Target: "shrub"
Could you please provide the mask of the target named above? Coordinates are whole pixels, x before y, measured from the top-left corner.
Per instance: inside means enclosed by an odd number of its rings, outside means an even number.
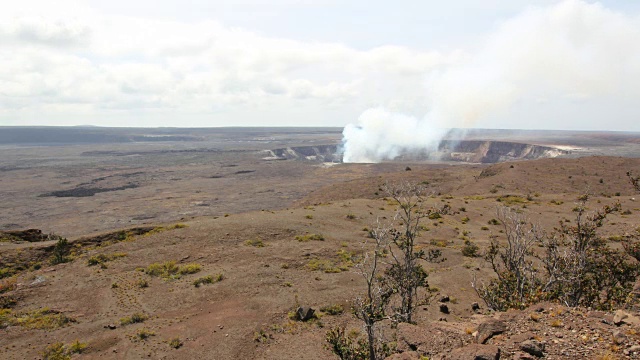
[[[193,274],[198,272],[201,271],[202,267],[200,264],[190,263],[192,264],[187,264],[178,268],[178,274],[182,275]]]
[[[266,246],[262,239],[257,239],[253,240],[246,240],[244,243],[245,245],[250,246],[261,248]]]
[[[58,311],[49,309],[48,307],[43,308],[24,313],[17,316],[11,320],[11,325],[18,325],[30,329],[35,329],[52,330],[63,327],[77,320],[70,318]]]
[[[325,339],[330,345],[331,350],[343,360],[365,360],[370,358],[369,353],[368,345],[366,341],[362,339],[356,341],[345,334],[345,327],[333,327],[327,333]]]
[[[346,218],[351,220],[356,219],[356,215],[351,213],[350,213],[346,215]]]
[[[9,278],[0,280],[0,294],[11,291],[16,289],[17,285],[17,279],[16,277],[13,277]]]
[[[67,351],[64,346],[64,344],[60,342],[56,342],[48,346],[40,353],[44,360],[71,360],[71,355]]]
[[[118,258],[127,256],[127,254],[125,253],[114,253],[109,255],[105,254],[101,254],[95,255],[89,258],[88,261],[88,265],[91,266],[100,265],[104,265],[104,263],[114,260]]]
[[[330,305],[324,306],[320,308],[320,311],[329,315],[341,315],[344,311],[343,305],[335,304],[334,305]]]
[[[198,273],[203,267],[199,264],[194,263],[180,266],[176,265],[176,261],[168,261],[164,263],[154,263],[149,265],[144,271],[147,274],[151,276],[159,276],[163,278],[170,279],[177,279],[184,275]]]
[[[72,354],[79,354],[83,352],[87,347],[88,346],[87,343],[82,343],[78,340],[76,340],[76,341],[69,345],[68,348],[68,352]]]
[[[586,214],[586,203],[589,197],[585,195],[579,198],[580,204],[575,208],[576,218],[573,225],[560,220],[560,226],[551,236],[542,236],[541,231],[513,209],[506,208],[501,210],[507,241],[507,246],[500,246],[493,240],[486,257],[499,277],[487,285],[477,286],[474,279],[473,287],[488,306],[496,310],[504,310],[508,308],[522,308],[541,300],[552,300],[559,301],[569,306],[581,306],[609,310],[625,304],[631,291],[636,278],[640,273],[640,264],[628,260],[628,255],[621,251],[612,249],[596,231],[603,225],[607,215],[619,211],[619,204],[607,206],[591,214]],[[534,254],[532,248],[535,244],[541,246],[546,250],[541,257]],[[627,253],[633,256],[634,245],[624,244]],[[538,258],[541,263],[542,269],[535,265]]]
[[[300,242],[307,242],[311,240],[320,241],[324,241],[325,239],[323,235],[321,234],[307,234],[303,235],[299,235],[294,238]]]
[[[466,240],[464,245],[461,251],[462,251],[463,256],[470,257],[477,257],[479,248],[476,244],[468,240]]]
[[[57,241],[55,245],[52,253],[51,264],[54,265],[62,263],[69,261],[68,256],[70,245],[66,238],[62,238]]]
[[[145,328],[138,329],[133,338],[134,340],[143,341],[147,339],[152,336],[155,336],[155,333]]]
[[[131,315],[132,316],[121,318],[120,320],[120,324],[122,325],[126,325],[138,323],[141,323],[148,319],[148,316],[142,313],[135,313]]]
[[[147,288],[149,285],[147,280],[145,279],[141,279],[137,282],[137,286],[140,288]]]
[[[172,338],[168,343],[171,348],[177,349],[184,345],[180,338]]]
[[[194,280],[193,284],[196,288],[203,284],[212,284],[223,280],[225,276],[221,273],[214,276],[208,275]]]

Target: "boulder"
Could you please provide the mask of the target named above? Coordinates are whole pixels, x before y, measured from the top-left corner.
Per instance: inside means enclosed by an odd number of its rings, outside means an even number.
[[[475,302],[471,304],[471,307],[474,312],[476,312],[480,310],[480,307],[478,303],[476,302]]]
[[[636,316],[630,314],[623,310],[617,310],[614,315],[613,319],[613,323],[618,326],[622,325],[623,324],[627,324],[631,325],[638,326],[640,325],[640,318]]]
[[[445,314],[449,314],[450,311],[447,305],[443,303],[442,302],[439,306],[440,312],[444,313]]]
[[[520,349],[525,352],[531,355],[537,356],[538,357],[542,357],[544,356],[545,344],[533,339],[532,340],[528,340],[524,341],[520,344]]]
[[[492,337],[496,335],[500,334],[506,331],[507,329],[506,323],[503,321],[495,319],[489,319],[479,325],[477,331],[476,340],[478,344],[483,344]]]
[[[299,307],[296,312],[298,320],[302,321],[306,321],[311,319],[313,318],[315,314],[315,310],[309,307]]]

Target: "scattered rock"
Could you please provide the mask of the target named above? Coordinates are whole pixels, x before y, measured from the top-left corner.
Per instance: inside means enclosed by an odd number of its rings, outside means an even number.
[[[444,302],[448,302],[450,301],[450,297],[447,295],[443,295],[439,300],[439,302],[444,303]]]
[[[501,352],[497,346],[491,345],[471,344],[464,347],[459,348],[452,351],[448,355],[444,355],[442,359],[445,360],[499,360]]]
[[[520,344],[520,349],[525,352],[532,355],[539,357],[543,357],[544,356],[545,344],[540,342],[536,340],[526,340]]]
[[[107,325],[103,327],[106,328],[113,330],[117,328],[116,325],[110,324]]]
[[[298,320],[303,321],[307,321],[313,318],[315,314],[315,310],[309,307],[299,307],[296,312]]]
[[[507,329],[506,323],[500,320],[494,319],[490,319],[478,325],[478,328],[476,340],[478,344],[483,344],[492,337],[496,335],[500,334],[506,331]]]

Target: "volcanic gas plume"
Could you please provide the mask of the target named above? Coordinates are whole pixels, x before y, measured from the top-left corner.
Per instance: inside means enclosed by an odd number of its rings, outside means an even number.
[[[585,116],[576,116],[578,110],[601,121],[592,121],[601,129],[607,129],[605,122],[618,116],[630,116],[625,111],[639,111],[632,104],[640,101],[640,25],[639,19],[611,11],[597,3],[593,4],[578,0],[567,0],[546,8],[529,8],[519,15],[501,24],[481,42],[476,49],[467,52],[463,59],[426,75],[425,88],[429,101],[425,106],[426,115],[419,117],[396,113],[384,107],[371,108],[363,112],[356,123],[347,125],[343,132],[344,162],[375,162],[392,158],[406,151],[435,149],[449,129],[479,127],[520,129],[543,128],[585,129]]]

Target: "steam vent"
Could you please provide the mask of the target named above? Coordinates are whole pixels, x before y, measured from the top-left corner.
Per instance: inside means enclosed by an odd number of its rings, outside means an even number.
[[[395,161],[449,161],[473,163],[495,163],[507,161],[527,159],[550,158],[569,154],[568,151],[549,146],[537,145],[522,143],[502,141],[460,140],[442,140],[436,151],[426,149],[420,150],[407,150],[392,160]],[[316,145],[314,146],[300,146],[266,150],[267,155],[263,160],[297,160],[319,162],[342,162],[342,154],[338,152],[338,145]]]

